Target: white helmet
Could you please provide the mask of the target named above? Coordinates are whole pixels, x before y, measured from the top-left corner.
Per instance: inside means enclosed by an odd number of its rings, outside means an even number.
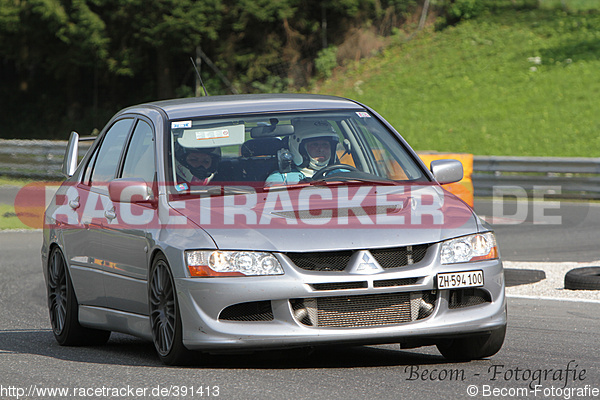
[[[293,157],[293,161],[298,167],[303,168],[307,167],[310,162],[310,158],[306,149],[306,141],[313,139],[324,139],[331,142],[331,155],[329,159],[329,164],[336,162],[336,148],[339,141],[339,137],[330,123],[324,120],[306,119],[297,119],[292,121],[294,128],[294,132],[289,138],[288,147]]]

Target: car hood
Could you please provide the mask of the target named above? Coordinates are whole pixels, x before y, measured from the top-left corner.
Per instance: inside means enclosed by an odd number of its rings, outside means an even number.
[[[284,252],[320,251],[365,248],[380,248],[439,242],[451,238],[476,233],[478,229],[478,219],[465,203],[437,185],[419,186],[378,186],[307,188],[300,190],[272,190],[268,192],[194,198],[176,202],[175,208],[191,222],[205,230],[213,239],[218,248],[225,250],[252,250]]]

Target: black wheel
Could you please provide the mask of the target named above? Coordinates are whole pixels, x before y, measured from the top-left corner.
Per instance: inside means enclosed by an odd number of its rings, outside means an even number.
[[[154,344],[160,359],[164,363],[168,365],[180,365],[189,362],[189,350],[182,344],[182,325],[175,290],[174,281],[168,263],[163,255],[160,255],[155,258],[150,272],[149,287],[150,320]]]
[[[565,289],[578,290],[600,290],[600,267],[582,267],[573,269],[567,272],[564,279],[564,283]]]
[[[341,170],[345,170],[351,172],[356,171],[360,171],[355,167],[350,165],[344,164],[333,164],[335,165],[330,165],[323,168],[318,171],[313,175],[312,179],[315,180],[323,179],[324,177],[328,176],[328,174],[334,171]]]
[[[506,325],[489,333],[482,334],[452,339],[447,340],[437,344],[437,348],[444,357],[451,360],[460,360],[465,361],[489,357],[497,353],[501,348],[504,341],[506,330]]]
[[[79,323],[78,318],[78,304],[69,274],[67,269],[65,260],[59,248],[54,248],[50,254],[48,266],[47,292],[48,296],[48,306],[53,333],[58,343],[63,346],[84,345],[100,345],[106,343],[110,336],[111,331],[106,331],[81,327]]]

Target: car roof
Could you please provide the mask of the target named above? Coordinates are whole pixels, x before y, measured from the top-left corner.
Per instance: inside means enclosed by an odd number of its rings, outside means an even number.
[[[362,105],[354,101],[340,97],[308,94],[255,94],[253,95],[233,95],[186,98],[153,102],[127,108],[126,112],[133,112],[142,108],[160,108],[172,120],[199,116],[237,114],[263,112],[325,110],[344,109],[365,109]]]

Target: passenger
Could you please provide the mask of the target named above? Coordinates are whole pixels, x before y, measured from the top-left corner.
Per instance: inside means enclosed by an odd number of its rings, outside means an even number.
[[[215,176],[218,165],[221,159],[221,149],[218,147],[214,148],[181,148],[180,153],[177,157],[178,161],[176,168],[177,177],[179,182],[186,182],[194,184],[205,185],[209,183]]]
[[[327,121],[303,121],[294,125],[295,129],[294,133],[289,138],[289,149],[292,156],[292,170],[289,172],[276,171],[270,174],[265,181],[265,185],[289,185],[298,183],[303,180],[308,178],[312,178],[314,174],[326,166],[334,164],[338,162],[336,154],[336,150],[339,139],[337,134],[332,126]]]

